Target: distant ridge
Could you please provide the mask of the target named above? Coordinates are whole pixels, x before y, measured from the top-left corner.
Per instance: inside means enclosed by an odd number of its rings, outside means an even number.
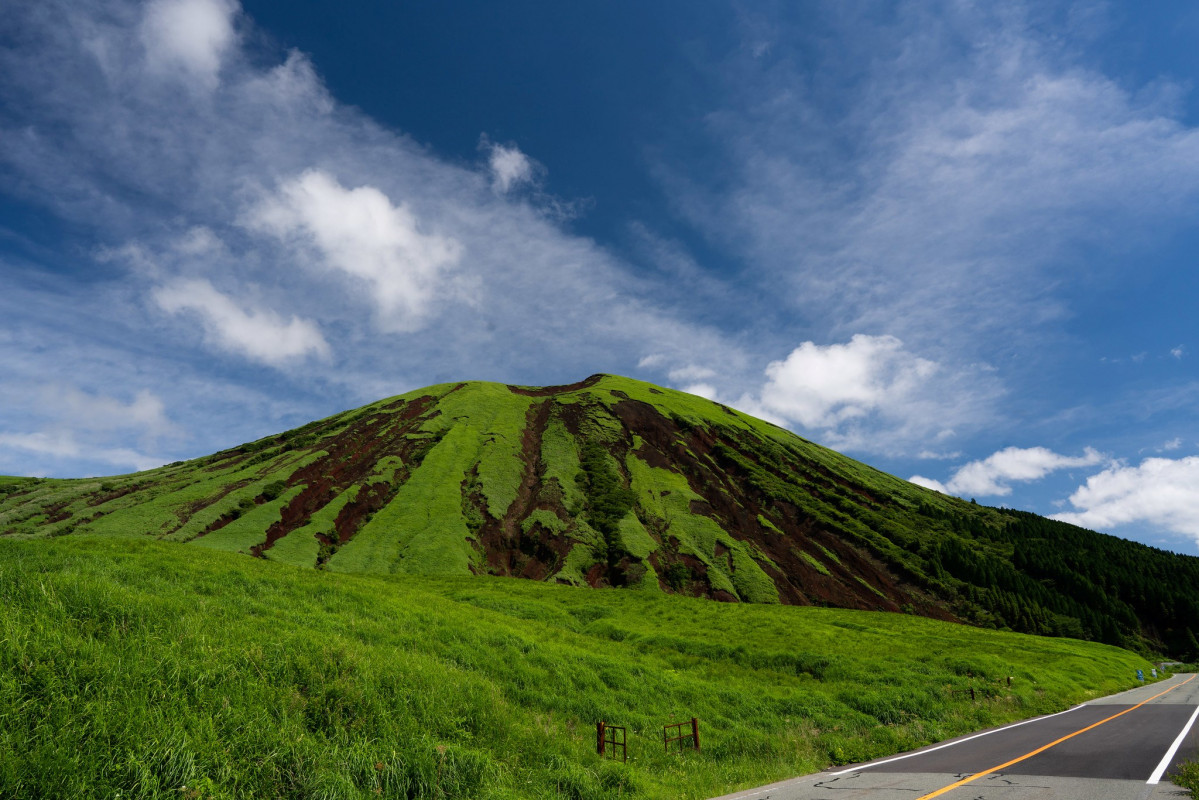
[[[564,386],[529,387],[479,382],[441,383],[199,459],[127,476],[81,480],[0,479],[0,536],[36,537],[84,534],[151,537],[343,572],[443,575],[490,574],[641,591],[685,593],[724,601],[775,602],[898,611],[1048,635],[1064,635],[1199,658],[1199,561],[1021,512],[981,507],[913,485],[718,403],[631,379],[601,374]]]

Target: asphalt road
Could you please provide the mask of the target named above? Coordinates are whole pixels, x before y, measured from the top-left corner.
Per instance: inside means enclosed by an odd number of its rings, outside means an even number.
[[[1189,794],[1168,781],[1175,764],[1195,758],[1199,748],[1199,676],[1178,675],[1163,681],[1086,703],[1068,711],[967,736],[891,758],[831,770],[725,796],[716,800],[985,800],[1182,800]]]

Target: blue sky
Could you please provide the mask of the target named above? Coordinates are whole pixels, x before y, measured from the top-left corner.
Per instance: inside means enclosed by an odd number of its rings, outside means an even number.
[[[901,476],[984,503],[1025,508],[1181,552],[1199,553],[1199,382],[1195,372],[1199,180],[1199,10],[1179,4],[1098,4],[579,2],[340,4],[262,0],[50,0],[18,4],[0,20],[0,473],[69,477],[118,473],[203,454],[396,393],[451,379],[564,384],[604,370],[715,397]]]

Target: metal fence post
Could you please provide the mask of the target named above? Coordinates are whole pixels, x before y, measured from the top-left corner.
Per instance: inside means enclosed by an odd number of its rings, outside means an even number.
[[[605,721],[601,721],[597,723],[597,753],[602,756],[605,755]]]
[[[693,717],[691,720],[693,734],[694,746],[695,750],[700,750],[700,741],[697,718]]]

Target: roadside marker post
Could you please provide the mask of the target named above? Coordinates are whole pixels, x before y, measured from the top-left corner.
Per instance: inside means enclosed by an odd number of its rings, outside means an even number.
[[[1139,681],[1144,683],[1145,679],[1143,670],[1139,669],[1136,672],[1136,676]]]

